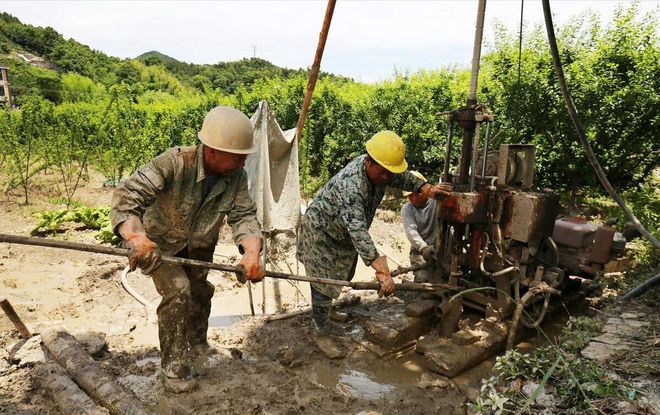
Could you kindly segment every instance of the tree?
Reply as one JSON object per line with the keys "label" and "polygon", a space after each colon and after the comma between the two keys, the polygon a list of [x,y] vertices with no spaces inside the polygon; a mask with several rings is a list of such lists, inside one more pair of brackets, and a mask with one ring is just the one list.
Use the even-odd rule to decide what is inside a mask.
{"label": "tree", "polygon": [[89,78],[75,73],[67,73],[61,76],[62,94],[62,100],[65,102],[92,102],[108,96],[104,86],[95,82]]}
{"label": "tree", "polygon": [[54,168],[61,178],[60,183],[67,201],[67,209],[71,206],[73,198],[85,174],[92,153],[97,127],[94,123],[90,122],[90,117],[83,108],[72,105],[64,105],[59,107],[56,117],[54,132],[45,144],[47,151],[48,164]]}
{"label": "tree", "polygon": [[8,141],[7,148],[8,152],[6,165],[10,178],[7,190],[20,186],[23,188],[25,204],[29,204],[29,188],[32,177],[47,166],[44,149],[47,139],[51,137],[53,129],[53,104],[37,96],[29,96],[24,98],[23,104],[20,111],[5,112],[3,116],[3,128],[7,128],[4,137]]}
{"label": "tree", "polygon": [[[660,164],[660,142],[657,138],[660,108],[660,81],[657,76],[660,71],[660,51],[658,47],[657,14],[653,13],[640,18],[634,4],[626,9],[619,7],[612,23],[603,29],[597,17],[590,14],[581,15],[559,29],[558,41],[570,89],[592,145],[614,187],[623,188],[643,182],[650,177],[652,170]],[[501,28],[497,31],[495,49],[485,56],[483,68],[487,75],[485,83],[488,87],[487,101],[496,113],[495,128],[504,131],[509,140],[537,144],[537,165],[542,185],[574,190],[584,187],[597,187],[598,183],[578,141],[563,102],[542,29],[536,28],[525,33],[520,82],[517,75],[517,37]]]}

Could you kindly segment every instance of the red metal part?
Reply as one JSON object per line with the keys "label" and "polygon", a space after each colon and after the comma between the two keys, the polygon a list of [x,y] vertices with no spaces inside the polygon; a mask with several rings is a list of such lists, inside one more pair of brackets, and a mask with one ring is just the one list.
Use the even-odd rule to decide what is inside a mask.
{"label": "red metal part", "polygon": [[594,243],[591,257],[591,261],[602,264],[607,263],[610,259],[610,251],[612,247],[615,230],[614,228],[607,226],[600,226],[596,232],[594,239]]}
{"label": "red metal part", "polygon": [[470,270],[475,270],[479,269],[481,250],[483,235],[481,230],[477,228],[472,230],[470,247],[469,266]]}
{"label": "red metal part", "polygon": [[559,199],[558,195],[551,193],[523,192],[516,192],[511,194],[510,198],[506,203],[504,218],[503,222],[504,236],[522,242],[539,241],[553,234],[554,224],[559,208]]}
{"label": "red metal part", "polygon": [[474,224],[487,222],[487,199],[483,192],[459,192],[453,193],[448,197],[441,200],[441,216],[443,220],[461,223],[470,223]]}

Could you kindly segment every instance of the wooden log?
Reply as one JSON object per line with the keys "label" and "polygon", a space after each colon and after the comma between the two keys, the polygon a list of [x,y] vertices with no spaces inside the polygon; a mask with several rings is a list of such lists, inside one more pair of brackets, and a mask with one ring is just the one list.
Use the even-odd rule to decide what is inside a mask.
{"label": "wooden log", "polygon": [[[267,315],[263,317],[264,322],[269,322],[282,320],[287,319],[306,314],[311,312],[312,309],[311,305],[303,308],[289,312],[285,313],[273,314]],[[351,306],[358,304],[362,299],[358,296],[349,296],[341,298],[334,303],[334,307],[338,309],[341,308]]]}
{"label": "wooden log", "polygon": [[28,339],[32,337],[30,332],[22,321],[9,302],[6,298],[1,300],[0,301],[0,307],[5,313],[23,338]]}
{"label": "wooden log", "polygon": [[45,389],[57,406],[60,412],[64,414],[75,415],[107,415],[109,412],[104,408],[98,407],[85,392],[83,392],[60,365],[54,362],[49,362],[40,366],[38,377],[41,387]]}
{"label": "wooden log", "polygon": [[103,372],[95,360],[87,353],[82,345],[71,335],[63,330],[51,330],[42,334],[43,344],[55,358],[67,371],[76,383],[92,398],[107,409],[114,415],[149,415],[150,413],[136,397],[129,391],[118,385],[110,375]]}

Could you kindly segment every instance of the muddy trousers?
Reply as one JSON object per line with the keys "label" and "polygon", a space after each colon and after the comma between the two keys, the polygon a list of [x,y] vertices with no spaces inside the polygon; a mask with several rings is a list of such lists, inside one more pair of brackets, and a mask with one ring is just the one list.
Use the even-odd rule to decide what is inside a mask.
{"label": "muddy trousers", "polygon": [[332,298],[320,292],[312,284],[311,288],[312,312],[313,320],[317,330],[323,331],[328,326],[330,309],[332,302]]}
{"label": "muddy trousers", "polygon": [[151,275],[156,288],[162,299],[157,309],[160,348],[161,352],[161,364],[166,373],[181,378],[190,375],[190,367],[187,355],[189,347],[206,342],[209,315],[211,310],[211,302],[214,292],[214,285],[207,281],[208,270],[190,268],[172,264],[162,263]]}
{"label": "muddy trousers", "polygon": [[[317,329],[322,331],[326,329],[329,325],[330,308],[332,304],[332,299],[339,297],[341,291],[341,287],[310,283],[311,291],[312,307],[313,321]],[[323,273],[318,272],[314,262],[308,261],[305,265],[307,275],[323,275]],[[357,255],[356,255],[351,268],[346,278],[334,278],[339,280],[352,281],[354,276],[357,263]]]}

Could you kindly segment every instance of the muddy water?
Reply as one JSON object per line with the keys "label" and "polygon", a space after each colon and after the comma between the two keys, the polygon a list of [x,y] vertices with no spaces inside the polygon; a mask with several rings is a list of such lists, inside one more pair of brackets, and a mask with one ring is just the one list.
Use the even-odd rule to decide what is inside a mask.
{"label": "muddy water", "polygon": [[[358,399],[377,401],[394,392],[409,390],[410,386],[419,384],[424,374],[429,374],[423,356],[413,352],[394,360],[381,360],[372,365],[345,361],[330,364],[326,361],[312,362],[302,368],[312,381],[327,388]],[[209,279],[216,287],[209,324],[211,328],[228,327],[240,321],[251,317],[248,286],[238,287],[232,279],[217,272],[210,272]],[[295,285],[282,281],[267,279],[263,282],[252,286],[252,293],[256,315],[261,315],[263,309],[267,314],[290,310],[310,304],[308,284],[303,283]],[[481,379],[488,376],[495,361],[494,357],[453,379],[454,383],[461,389],[455,393],[462,394],[469,390],[478,391]],[[549,322],[543,326],[547,335],[552,338],[560,333],[568,317],[565,312],[551,317]],[[533,336],[519,344],[518,348],[524,351],[529,351],[543,343],[543,336]],[[223,255],[233,255],[234,245],[218,246]],[[156,327],[152,326],[147,329],[151,335],[147,337],[157,345]],[[224,262],[225,258],[215,259]],[[360,337],[357,333],[350,333]]]}
{"label": "muddy water", "polygon": [[[397,359],[390,361],[383,360],[376,365],[352,367],[342,363],[337,365],[319,364],[313,365],[310,370],[314,381],[328,388],[338,390],[353,397],[371,400],[377,400],[399,388],[403,389],[411,385],[420,384],[424,373],[429,373],[423,356],[411,351],[405,355]],[[578,315],[585,314],[586,310],[583,304],[572,303],[555,314],[551,315],[542,327],[544,334],[537,333],[530,336],[516,345],[517,349],[524,352],[529,352],[538,347],[552,342],[561,335],[562,331],[571,315]],[[453,383],[460,389],[457,393],[473,394],[478,391],[482,379],[489,377],[496,360],[496,355],[492,357],[452,379]]]}
{"label": "muddy water", "polygon": [[358,368],[343,366],[332,366],[323,362],[306,369],[311,373],[312,380],[326,387],[339,390],[354,397],[370,400],[375,400],[379,399],[399,386],[416,384],[422,375],[426,371],[422,356],[413,352],[399,359],[389,362],[383,361],[382,364]]}

